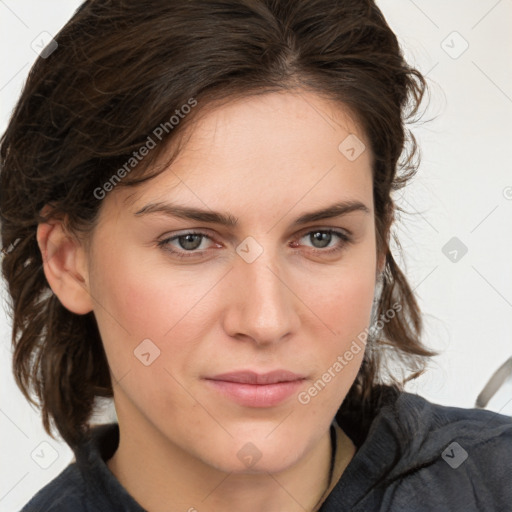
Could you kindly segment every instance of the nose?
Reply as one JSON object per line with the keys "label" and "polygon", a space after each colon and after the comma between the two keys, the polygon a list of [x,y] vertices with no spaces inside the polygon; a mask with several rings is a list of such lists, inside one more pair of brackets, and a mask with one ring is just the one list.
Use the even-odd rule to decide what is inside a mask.
{"label": "nose", "polygon": [[230,336],[242,340],[250,340],[259,345],[268,345],[277,343],[298,330],[300,320],[298,308],[301,302],[294,292],[290,274],[284,271],[282,261],[279,266],[278,256],[265,249],[262,254],[254,261],[250,263],[238,257],[231,272],[228,287],[229,301],[224,317],[224,329]]}

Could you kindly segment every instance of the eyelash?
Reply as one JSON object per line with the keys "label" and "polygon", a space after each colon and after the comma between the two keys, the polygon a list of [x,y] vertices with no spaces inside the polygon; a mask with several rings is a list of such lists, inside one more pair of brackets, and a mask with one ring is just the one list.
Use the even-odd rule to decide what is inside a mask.
{"label": "eyelash", "polygon": [[[188,235],[198,235],[210,240],[213,239],[205,233],[197,231],[191,231],[163,239],[157,243],[158,247],[166,251],[179,258],[185,258],[202,256],[208,250],[196,251],[198,250],[186,251],[178,251],[169,248],[169,243],[175,240]],[[324,255],[332,255],[344,249],[347,244],[351,243],[351,237],[344,232],[330,228],[328,229],[315,229],[300,236],[299,239],[314,233],[326,233],[333,234],[339,237],[341,241],[336,246],[329,249],[324,249],[312,248],[312,252],[315,254]]]}

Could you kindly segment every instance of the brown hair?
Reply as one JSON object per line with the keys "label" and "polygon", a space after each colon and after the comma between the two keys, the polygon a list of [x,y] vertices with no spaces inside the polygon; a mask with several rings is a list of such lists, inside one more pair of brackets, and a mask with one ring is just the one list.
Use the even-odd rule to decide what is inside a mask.
{"label": "brown hair", "polygon": [[[362,367],[341,409],[371,410],[379,399],[379,383],[388,382],[398,391],[405,381],[386,370],[387,354],[396,355],[413,377],[424,368],[427,357],[433,354],[420,341],[422,326],[419,308],[405,277],[390,252],[388,232],[396,211],[390,192],[402,187],[417,170],[417,144],[405,124],[416,115],[427,86],[423,76],[405,62],[396,37],[372,0],[156,0],[151,2],[86,0],[56,37],[58,49],[36,60],[0,144],[0,204],[3,253],[2,269],[12,301],[13,372],[18,385],[30,403],[40,406],[44,428],[51,436],[50,419],[71,448],[89,434],[89,422],[96,397],[113,397],[110,372],[93,312],[79,316],[65,309],[51,290],[44,274],[36,236],[37,224],[57,215],[65,218],[72,232],[86,232],[94,227],[102,202],[93,191],[103,188],[121,168],[160,126],[166,126],[165,137],[117,186],[133,186],[162,170],[147,172],[170,141],[177,142],[184,130],[211,103],[273,91],[308,89],[341,103],[354,111],[368,138],[374,159],[373,184],[378,251],[387,256],[375,312],[378,318],[399,303],[400,307],[368,345]],[[199,105],[172,127],[168,120],[193,98]],[[40,212],[47,203],[53,207],[45,218]]]}

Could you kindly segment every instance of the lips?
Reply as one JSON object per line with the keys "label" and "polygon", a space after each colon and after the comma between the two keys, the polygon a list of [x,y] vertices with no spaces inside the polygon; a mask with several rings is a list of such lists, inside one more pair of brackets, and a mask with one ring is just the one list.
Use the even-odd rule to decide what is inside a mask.
{"label": "lips", "polygon": [[229,382],[246,384],[261,385],[274,384],[282,382],[290,382],[304,379],[305,377],[286,370],[278,370],[262,374],[251,371],[241,371],[222,374],[209,378],[212,380]]}
{"label": "lips", "polygon": [[222,395],[239,404],[246,407],[259,407],[259,408],[276,406],[284,401],[299,390],[306,378],[305,376],[285,370],[276,370],[265,373],[259,373],[252,371],[240,371],[225,373],[206,378],[205,380],[209,386]]}

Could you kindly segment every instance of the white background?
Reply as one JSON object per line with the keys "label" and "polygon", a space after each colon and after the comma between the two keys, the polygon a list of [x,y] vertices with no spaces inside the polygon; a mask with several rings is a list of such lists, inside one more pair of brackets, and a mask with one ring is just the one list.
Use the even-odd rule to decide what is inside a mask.
{"label": "white background", "polygon": [[[397,200],[410,214],[403,217],[397,227],[405,255],[406,273],[419,298],[426,322],[426,343],[443,353],[432,362],[429,372],[407,388],[435,402],[448,405],[471,407],[488,378],[512,353],[512,167],[510,158],[512,99],[512,40],[508,32],[512,24],[512,0],[380,0],[379,4],[392,27],[397,33],[408,59],[428,76],[431,89],[431,103],[424,122],[413,129],[422,147],[422,165],[415,180],[406,191],[398,194]],[[39,416],[24,400],[15,385],[12,375],[9,318],[0,310],[0,351],[1,377],[0,418],[0,512],[18,511],[33,494],[65,468],[74,456],[66,444],[55,441],[44,433]],[[73,0],[0,0],[0,133],[6,129],[9,116],[36,55],[30,45],[43,30],[55,35],[81,2]],[[509,382],[487,407],[512,416],[512,386]],[[452,237],[457,237],[469,250],[454,263],[441,250]],[[41,454],[38,463],[30,455]]]}

